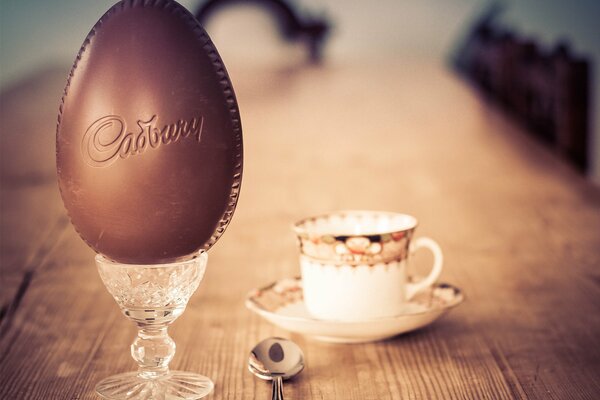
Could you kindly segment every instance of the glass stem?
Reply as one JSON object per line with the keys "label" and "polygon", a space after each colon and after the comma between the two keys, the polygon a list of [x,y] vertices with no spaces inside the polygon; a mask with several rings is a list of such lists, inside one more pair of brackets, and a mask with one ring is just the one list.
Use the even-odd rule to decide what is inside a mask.
{"label": "glass stem", "polygon": [[175,353],[176,347],[175,343],[171,337],[167,334],[167,324],[153,325],[139,324],[138,334],[131,347],[131,352],[132,356],[139,366],[139,376],[146,379],[155,379],[167,375],[169,371],[168,365]]}

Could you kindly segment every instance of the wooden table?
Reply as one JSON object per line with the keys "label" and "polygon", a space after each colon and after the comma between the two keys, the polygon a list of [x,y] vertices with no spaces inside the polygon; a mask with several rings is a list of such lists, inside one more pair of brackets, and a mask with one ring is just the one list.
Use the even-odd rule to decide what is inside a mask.
{"label": "wooden table", "polygon": [[[598,399],[600,390],[600,192],[488,104],[450,72],[431,64],[391,62],[300,67],[283,71],[261,68],[232,71],[243,119],[246,162],[240,204],[228,232],[210,252],[208,273],[184,315],[169,329],[179,348],[171,367],[203,373],[215,381],[214,399],[269,399],[270,385],[253,377],[245,368],[248,352],[257,341],[272,335],[291,337],[304,349],[308,366],[298,378],[284,386],[287,399]],[[108,375],[135,369],[128,347],[136,332],[132,323],[125,319],[99,279],[91,252],[72,229],[59,198],[54,169],[54,123],[66,72],[61,69],[48,71],[2,94],[1,127],[2,153],[0,399],[92,399],[94,384]],[[349,208],[392,210],[414,214],[421,220],[418,233],[436,238],[444,249],[446,261],[442,279],[465,290],[467,301],[427,329],[375,343],[355,345],[324,344],[277,329],[243,307],[247,291],[277,279],[298,274],[297,251],[290,224],[301,217],[328,210]],[[428,261],[417,259],[416,270]]]}

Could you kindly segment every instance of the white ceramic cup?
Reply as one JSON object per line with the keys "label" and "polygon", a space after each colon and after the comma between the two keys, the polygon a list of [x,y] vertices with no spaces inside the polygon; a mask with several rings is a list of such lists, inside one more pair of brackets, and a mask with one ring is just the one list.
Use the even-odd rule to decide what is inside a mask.
{"label": "white ceramic cup", "polygon": [[[427,289],[436,282],[442,270],[443,256],[440,247],[434,240],[424,237],[412,239],[417,223],[416,218],[409,215],[375,211],[341,211],[304,219],[293,225],[298,238],[301,253],[300,261],[304,299],[305,304],[310,314],[319,319],[336,320],[362,320],[400,315],[408,301],[418,293]],[[414,283],[407,272],[411,254],[421,248],[427,248],[434,254],[434,262],[429,276]]]}

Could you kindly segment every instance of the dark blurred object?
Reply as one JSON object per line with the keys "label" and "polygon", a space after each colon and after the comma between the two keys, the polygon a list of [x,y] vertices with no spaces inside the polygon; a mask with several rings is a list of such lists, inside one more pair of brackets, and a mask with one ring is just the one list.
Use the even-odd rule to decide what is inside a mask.
{"label": "dark blurred object", "polygon": [[222,8],[238,4],[256,4],[263,7],[274,15],[277,20],[280,31],[284,38],[290,41],[303,40],[308,47],[311,62],[319,62],[322,58],[322,50],[325,40],[330,29],[330,23],[323,17],[316,17],[312,15],[300,15],[299,11],[294,9],[291,4],[283,0],[208,0],[201,3],[195,15],[199,22],[204,25],[215,12]]}
{"label": "dark blurred object", "polygon": [[531,39],[523,38],[496,22],[498,16],[503,9],[499,4],[493,4],[476,22],[454,56],[454,66],[470,80],[482,89],[484,93],[513,114],[533,132],[554,146],[560,154],[567,158],[584,172],[588,165],[587,148],[588,144],[589,80],[589,62],[586,58],[573,55],[566,40],[558,43],[552,51],[548,51]]}

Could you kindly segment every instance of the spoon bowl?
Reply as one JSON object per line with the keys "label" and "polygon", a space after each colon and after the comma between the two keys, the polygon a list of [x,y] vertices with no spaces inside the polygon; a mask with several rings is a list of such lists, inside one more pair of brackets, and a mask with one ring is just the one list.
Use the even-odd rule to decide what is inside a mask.
{"label": "spoon bowl", "polygon": [[262,380],[273,380],[273,389],[272,400],[283,400],[283,385],[282,381],[292,378],[301,372],[304,367],[304,356],[302,351],[297,344],[287,339],[275,337],[271,337],[264,340],[257,344],[250,353],[248,364],[249,371]]}

